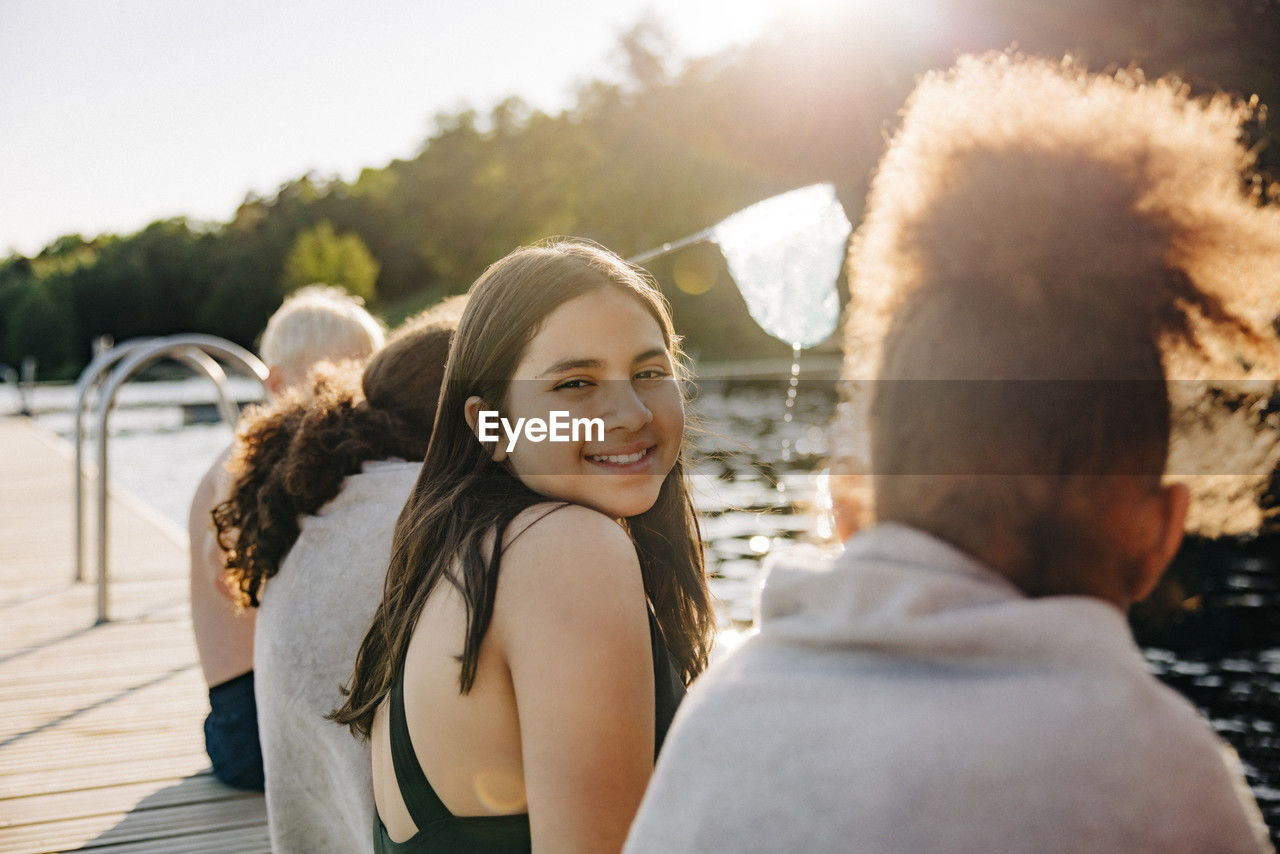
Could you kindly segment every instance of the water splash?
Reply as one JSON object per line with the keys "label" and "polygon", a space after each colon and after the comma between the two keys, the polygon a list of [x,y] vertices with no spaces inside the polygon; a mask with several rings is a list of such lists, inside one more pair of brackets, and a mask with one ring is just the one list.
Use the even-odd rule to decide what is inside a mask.
{"label": "water splash", "polygon": [[[783,422],[790,425],[794,419],[794,410],[799,384],[801,344],[792,344],[792,361],[790,369],[788,387],[784,404]],[[793,445],[790,439],[784,437],[781,444],[782,462],[787,463],[791,462],[793,458]],[[779,480],[779,492],[785,492],[785,488]]]}
{"label": "water splash", "polygon": [[836,283],[852,227],[836,196],[834,185],[822,182],[763,200],[725,219],[710,230],[710,238],[719,245],[751,316],[766,332],[800,350],[818,344],[834,331],[838,322],[839,304]]}

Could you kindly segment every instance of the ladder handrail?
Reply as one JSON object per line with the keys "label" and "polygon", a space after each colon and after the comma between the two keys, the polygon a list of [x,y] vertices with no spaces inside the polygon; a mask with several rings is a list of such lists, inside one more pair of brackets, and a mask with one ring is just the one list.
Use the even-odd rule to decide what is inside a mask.
{"label": "ladder handrail", "polygon": [[[220,412],[233,428],[239,414],[225,393],[225,373],[211,357],[215,356],[227,362],[237,364],[259,380],[265,388],[268,369],[258,357],[236,344],[213,336],[198,334],[184,334],[138,343],[115,359],[104,360],[104,364],[115,364],[98,395],[96,417],[98,480],[97,486],[98,562],[97,624],[108,621],[108,557],[107,446],[109,417],[119,388],[135,373],[153,362],[165,358],[176,358],[203,372],[213,380],[220,392]],[[77,544],[82,543],[83,530],[77,528]],[[78,470],[77,479],[78,484],[83,473]]]}
{"label": "ladder handrail", "polygon": [[159,339],[155,337],[139,337],[125,341],[114,347],[96,354],[77,379],[74,409],[73,440],[75,459],[74,491],[75,579],[76,583],[84,581],[84,552],[83,539],[84,521],[83,498],[85,470],[83,449],[84,433],[84,415],[85,403],[90,393],[99,390],[107,372],[113,365],[130,352]]}
{"label": "ladder handrail", "polygon": [[234,428],[239,419],[238,405],[231,398],[226,387],[227,383],[227,375],[220,364],[199,348],[192,347],[185,350],[177,351],[173,356],[205,374],[214,383],[218,398],[217,403],[219,413],[223,421]]}

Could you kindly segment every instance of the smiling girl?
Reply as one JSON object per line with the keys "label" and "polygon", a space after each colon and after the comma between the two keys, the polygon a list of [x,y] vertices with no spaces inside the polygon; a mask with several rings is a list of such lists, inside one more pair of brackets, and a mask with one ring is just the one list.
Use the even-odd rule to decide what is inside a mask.
{"label": "smiling girl", "polygon": [[[705,667],[714,619],[706,585],[699,532],[685,484],[682,450],[684,420],[678,344],[665,302],[649,279],[616,256],[591,244],[562,242],[518,250],[490,267],[475,284],[451,348],[432,440],[416,485],[398,520],[384,597],[357,659],[349,697],[334,719],[371,739],[376,800],[375,849],[380,852],[553,850],[602,852],[620,848],[685,685]],[[483,412],[496,412],[512,424],[562,413],[603,422],[603,431],[582,431],[568,441],[531,441],[527,435],[480,441]]]}

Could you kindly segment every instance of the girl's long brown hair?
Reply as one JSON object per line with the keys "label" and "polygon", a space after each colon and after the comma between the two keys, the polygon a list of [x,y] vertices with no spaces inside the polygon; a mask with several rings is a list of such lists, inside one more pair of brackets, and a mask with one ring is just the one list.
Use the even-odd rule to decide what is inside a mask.
{"label": "girl's long brown hair", "polygon": [[362,370],[358,363],[324,364],[313,370],[306,386],[288,392],[272,404],[250,411],[241,422],[229,466],[235,480],[230,497],[212,511],[220,545],[226,554],[225,579],[241,606],[258,607],[264,583],[275,574],[299,535],[300,518],[315,513],[340,491],[343,479],[358,472],[365,462],[393,458],[419,460],[425,455],[449,342],[456,324],[457,308],[447,304],[406,322]]}
{"label": "girl's long brown hair", "polygon": [[[492,560],[486,558],[484,540],[491,531],[501,533],[519,512],[548,499],[533,491],[489,457],[464,419],[465,402],[474,394],[501,411],[506,401],[509,384],[529,342],[550,313],[570,299],[606,287],[617,287],[637,299],[660,326],[666,345],[678,363],[681,354],[664,298],[647,276],[610,252],[591,244],[565,241],[519,249],[492,265],[474,284],[450,352],[432,438],[419,479],[398,519],[383,599],[360,648],[346,701],[332,718],[367,738],[376,708],[392,686],[423,604],[441,581],[452,585],[464,596],[467,614],[466,635],[459,676],[461,692],[469,691],[474,681],[479,649],[491,619],[503,542],[495,537]],[[705,667],[715,620],[706,583],[700,533],[686,486],[682,453],[663,484],[652,509],[624,520],[637,550],[645,589],[666,641],[688,682]]]}

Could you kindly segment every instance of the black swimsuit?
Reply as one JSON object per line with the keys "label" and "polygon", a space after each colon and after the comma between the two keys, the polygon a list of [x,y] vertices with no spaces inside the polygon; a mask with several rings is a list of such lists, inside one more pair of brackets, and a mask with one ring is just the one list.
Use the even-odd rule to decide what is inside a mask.
{"label": "black swimsuit", "polygon": [[[403,671],[402,667],[391,694],[389,739],[395,774],[401,795],[409,814],[418,830],[411,838],[399,843],[391,840],[380,818],[375,815],[374,834],[374,854],[422,854],[426,852],[471,852],[475,854],[501,854],[530,851],[531,843],[528,814],[456,817],[450,812],[432,788],[415,755],[407,727],[403,694]],[[686,689],[651,610],[648,615],[655,683],[655,758],[676,711]]]}

